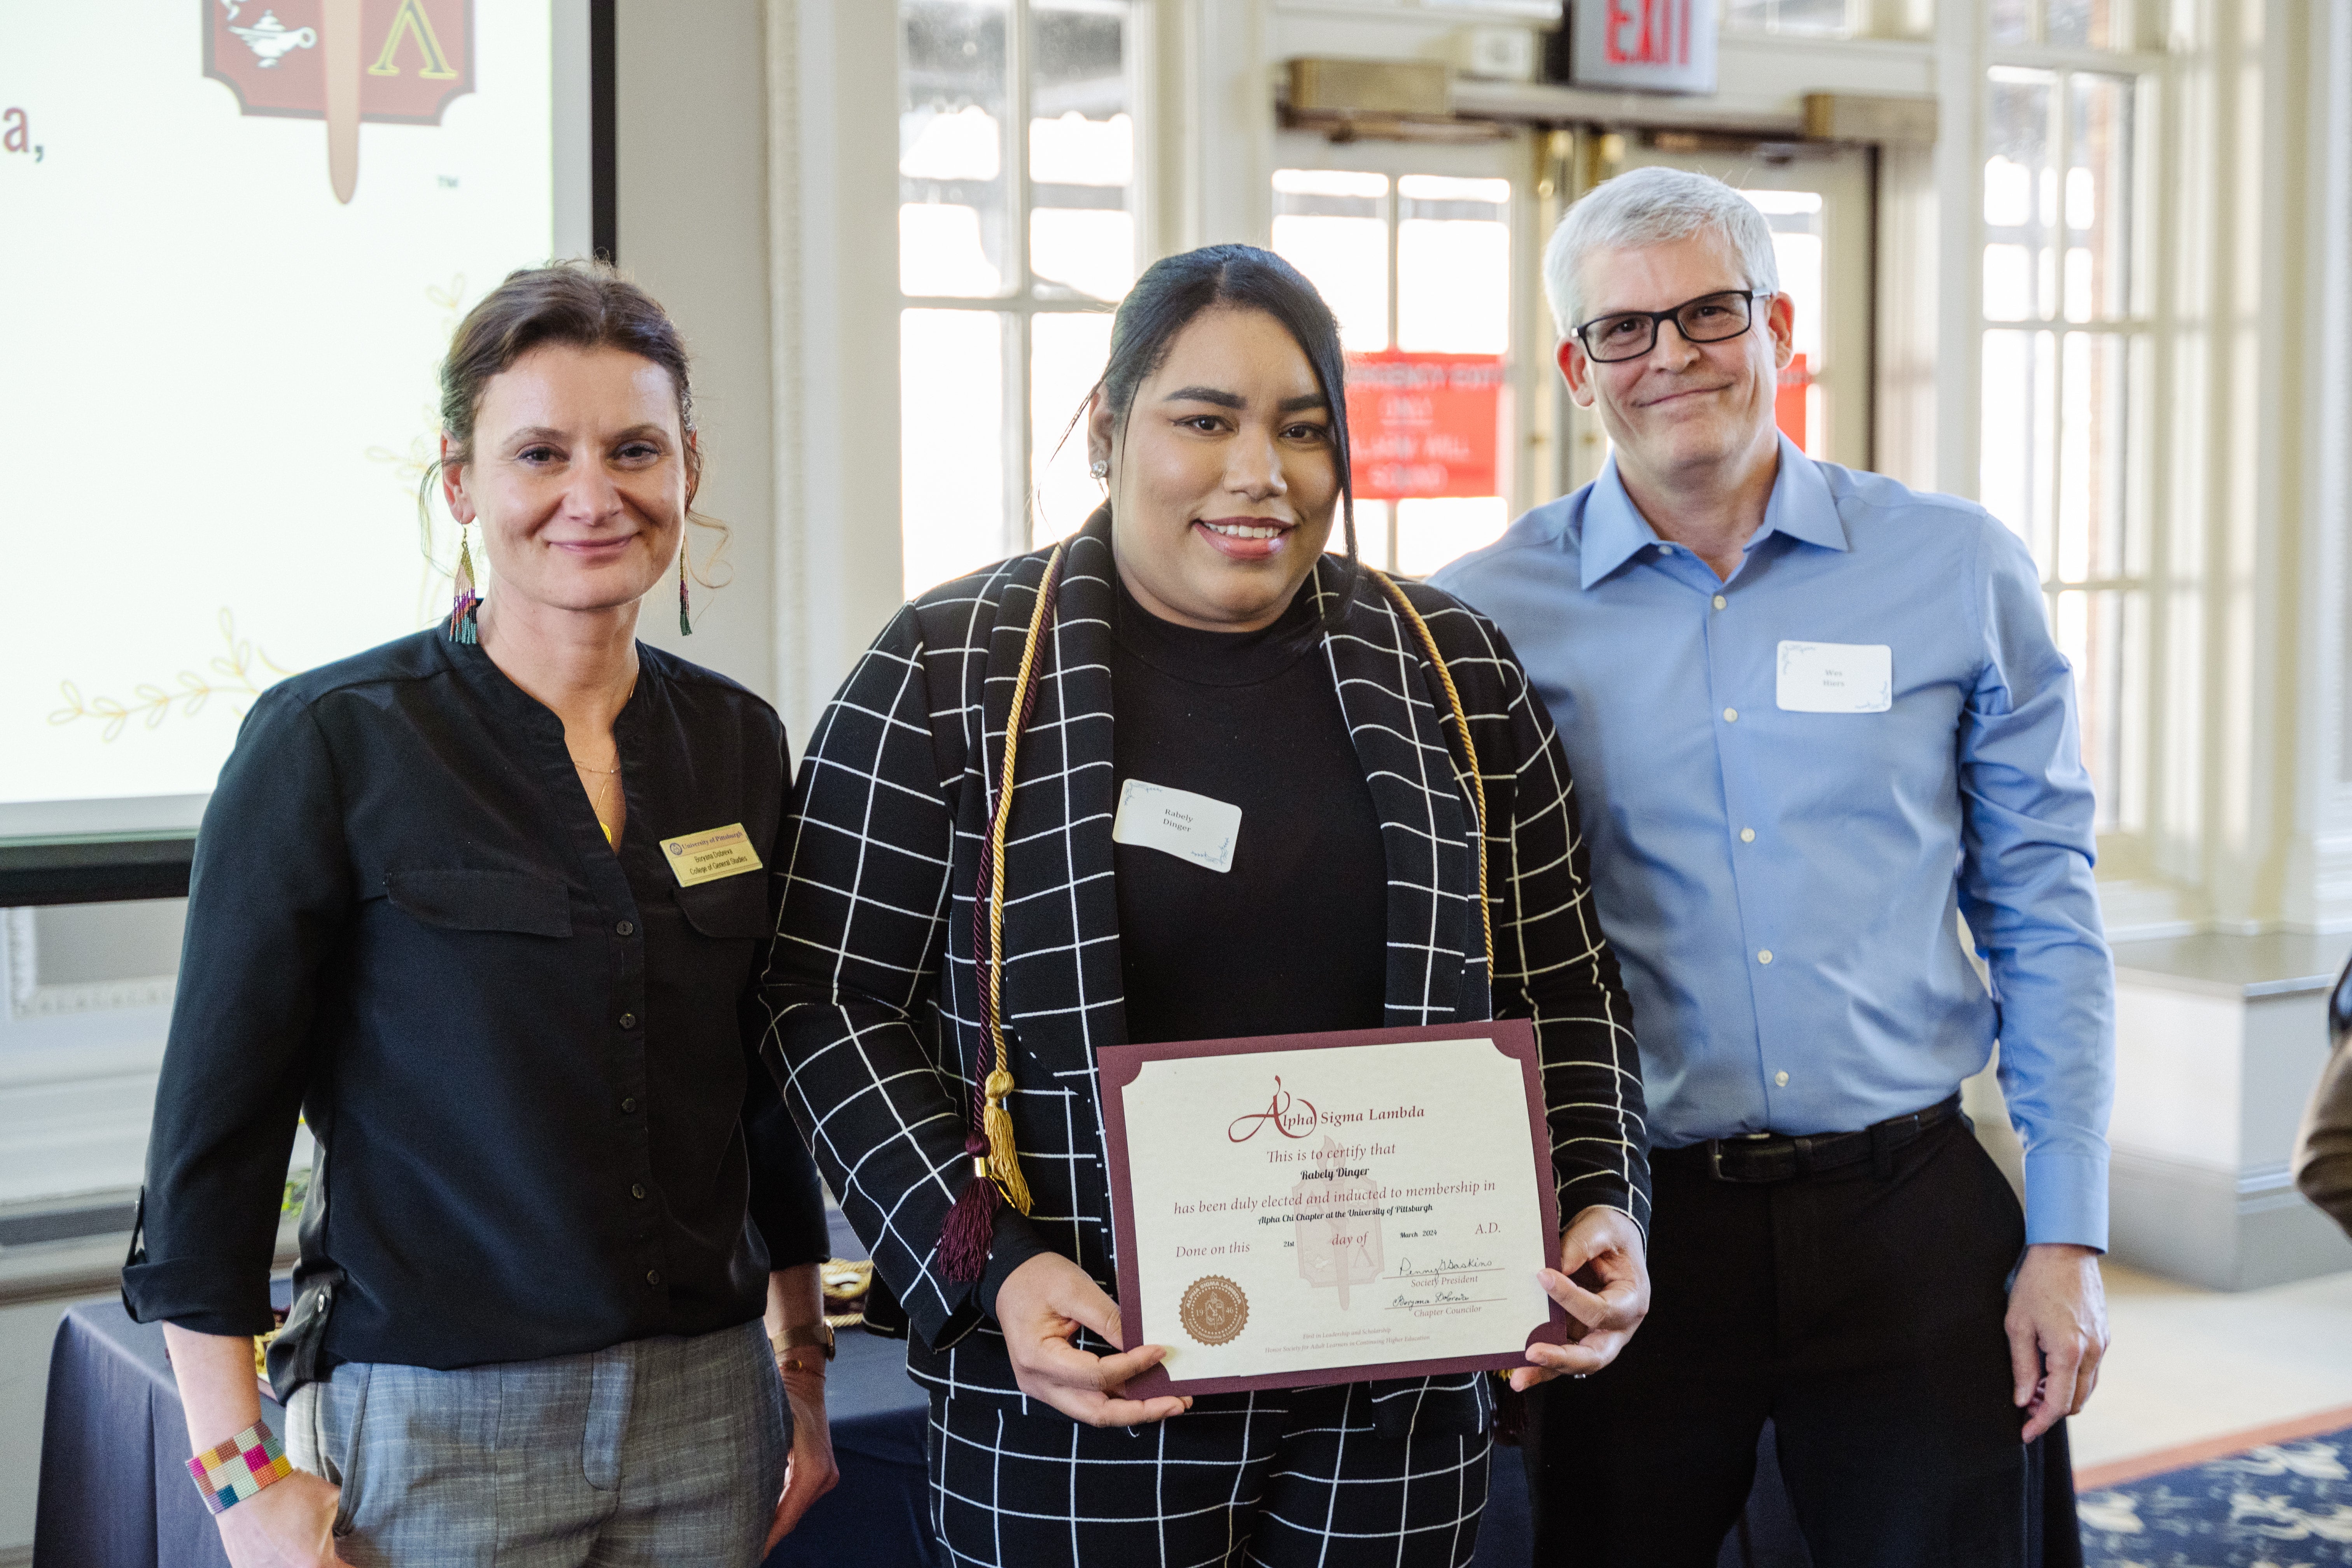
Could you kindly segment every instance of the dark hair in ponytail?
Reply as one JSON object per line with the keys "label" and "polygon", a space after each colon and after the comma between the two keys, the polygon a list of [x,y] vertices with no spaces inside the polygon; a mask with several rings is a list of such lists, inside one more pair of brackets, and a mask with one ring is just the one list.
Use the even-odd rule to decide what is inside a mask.
{"label": "dark hair in ponytail", "polygon": [[1313,285],[1288,262],[1270,251],[1241,244],[1221,244],[1160,258],[1145,271],[1115,312],[1107,366],[1096,388],[1112,411],[1114,429],[1123,431],[1139,387],[1160,366],[1178,334],[1203,311],[1218,307],[1259,310],[1275,319],[1289,332],[1307,359],[1328,405],[1340,493],[1347,568],[1327,624],[1336,625],[1345,615],[1360,565],[1355,525],[1345,392],[1345,360],[1336,319]]}

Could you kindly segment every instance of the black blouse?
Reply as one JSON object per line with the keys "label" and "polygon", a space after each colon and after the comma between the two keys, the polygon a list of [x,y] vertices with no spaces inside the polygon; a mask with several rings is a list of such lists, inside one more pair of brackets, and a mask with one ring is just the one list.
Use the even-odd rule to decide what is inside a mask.
{"label": "black blouse", "polygon": [[1148,612],[1118,580],[1112,661],[1114,775],[1193,792],[1242,808],[1232,867],[1222,873],[1146,846],[1113,845],[1128,1039],[1158,1042],[1376,1028],[1383,1023],[1387,943],[1387,866],[1378,815],[1341,709],[1311,595],[1300,591],[1282,618],[1256,633],[1205,631],[1169,622]]}
{"label": "black blouse", "polygon": [[[617,855],[607,847],[551,712],[509,681],[480,650],[427,631],[278,684],[256,702],[206,810],[196,849],[185,945],[124,1299],[134,1317],[222,1334],[268,1330],[267,1278],[298,1108],[320,1145],[303,1221],[296,1317],[271,1358],[280,1393],[342,1361],[450,1367],[591,1352],[635,1338],[712,1332],[761,1314],[768,1271],[826,1256],[818,1178],[756,1059],[766,1022],[754,985],[773,928],[772,881],[787,775],[782,725],[768,704],[724,678],[641,645],[637,688],[615,721],[627,821]],[[682,887],[660,842],[740,823],[767,869]]]}

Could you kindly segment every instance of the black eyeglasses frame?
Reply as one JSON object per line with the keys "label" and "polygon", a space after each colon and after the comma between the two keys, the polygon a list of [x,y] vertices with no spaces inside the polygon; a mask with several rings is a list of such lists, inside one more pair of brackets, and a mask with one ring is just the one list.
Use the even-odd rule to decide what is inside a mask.
{"label": "black eyeglasses frame", "polygon": [[[1774,298],[1771,291],[1743,289],[1708,291],[1663,311],[1617,310],[1596,316],[1570,330],[1588,359],[1596,363],[1620,363],[1641,358],[1654,351],[1662,325],[1671,320],[1686,342],[1696,345],[1731,341],[1751,331],[1755,322],[1754,300]],[[1739,328],[1717,337],[1694,337],[1678,319],[1682,311],[1711,300],[1735,298],[1741,300],[1746,310]],[[1595,352],[1586,334],[1591,328],[1602,322],[1626,320],[1644,316],[1650,321],[1650,336],[1638,351],[1606,359]]]}

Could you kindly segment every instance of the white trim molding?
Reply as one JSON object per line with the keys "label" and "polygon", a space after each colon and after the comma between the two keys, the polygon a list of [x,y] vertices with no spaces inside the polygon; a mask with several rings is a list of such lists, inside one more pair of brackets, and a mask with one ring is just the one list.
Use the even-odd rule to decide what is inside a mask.
{"label": "white trim molding", "polygon": [[46,984],[40,977],[36,910],[27,907],[5,910],[5,935],[9,987],[9,1014],[13,1021],[67,1016],[79,1014],[169,1005],[175,992],[176,975],[164,974],[68,984]]}

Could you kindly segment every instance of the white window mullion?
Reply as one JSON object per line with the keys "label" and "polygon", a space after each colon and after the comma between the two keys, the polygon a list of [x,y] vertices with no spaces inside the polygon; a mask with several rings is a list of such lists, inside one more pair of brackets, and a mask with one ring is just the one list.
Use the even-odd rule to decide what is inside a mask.
{"label": "white window mullion", "polygon": [[1005,16],[1007,89],[1007,195],[1010,207],[1006,237],[1007,274],[1015,305],[1005,321],[1003,443],[1005,495],[1003,551],[1010,555],[1031,548],[1031,511],[1034,487],[1031,471],[1030,308],[1035,293],[1030,261],[1032,185],[1030,172],[1032,105],[1031,18],[1029,0],[1009,0]]}

